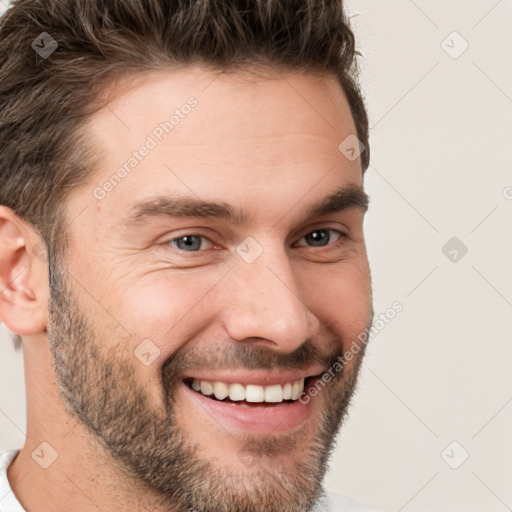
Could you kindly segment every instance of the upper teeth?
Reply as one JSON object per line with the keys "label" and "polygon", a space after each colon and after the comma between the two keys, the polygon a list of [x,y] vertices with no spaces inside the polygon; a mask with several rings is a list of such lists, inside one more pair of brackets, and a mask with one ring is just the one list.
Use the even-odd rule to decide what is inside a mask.
{"label": "upper teeth", "polygon": [[298,400],[304,389],[305,378],[299,380],[280,385],[261,386],[252,384],[246,385],[235,383],[231,384],[217,381],[213,382],[193,379],[192,384],[192,388],[202,394],[207,396],[214,395],[216,399],[223,400],[228,396],[233,401],[238,401],[245,400],[248,402],[268,402],[277,403],[286,400]]}

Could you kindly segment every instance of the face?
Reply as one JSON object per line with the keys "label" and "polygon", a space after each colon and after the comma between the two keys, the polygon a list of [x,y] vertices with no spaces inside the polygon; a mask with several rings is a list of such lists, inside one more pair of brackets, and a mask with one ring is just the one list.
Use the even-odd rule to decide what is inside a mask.
{"label": "face", "polygon": [[199,67],[150,74],[116,90],[110,105],[95,114],[87,126],[101,162],[86,185],[74,190],[66,205],[70,245],[64,261],[51,258],[52,290],[48,335],[62,398],[69,411],[84,423],[119,475],[142,483],[171,510],[204,512],[280,510],[290,512],[309,510],[321,493],[328,456],[352,395],[365,346],[351,358],[343,356],[372,321],[371,286],[363,233],[365,201],[359,160],[347,159],[337,147],[356,130],[345,97],[336,81],[303,73],[257,78],[253,75],[217,75]]}

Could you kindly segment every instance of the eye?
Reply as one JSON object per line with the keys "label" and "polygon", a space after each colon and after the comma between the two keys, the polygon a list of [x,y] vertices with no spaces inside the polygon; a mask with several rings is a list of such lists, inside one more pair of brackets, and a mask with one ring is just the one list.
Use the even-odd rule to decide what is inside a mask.
{"label": "eye", "polygon": [[[337,241],[341,238],[346,236],[345,234],[337,230],[331,229],[318,229],[307,234],[300,239],[306,241],[307,245],[315,247],[321,247],[329,245]],[[298,246],[304,246],[304,244],[297,243]]]}
{"label": "eye", "polygon": [[199,235],[195,235],[191,234],[176,238],[168,241],[167,244],[171,245],[181,250],[189,252],[195,252],[209,248],[204,246],[212,245],[212,242],[207,238],[203,236]]}

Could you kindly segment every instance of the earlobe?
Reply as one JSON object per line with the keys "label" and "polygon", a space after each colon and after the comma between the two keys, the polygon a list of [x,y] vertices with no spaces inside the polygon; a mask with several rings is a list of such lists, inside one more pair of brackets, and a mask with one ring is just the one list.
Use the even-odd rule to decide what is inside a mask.
{"label": "earlobe", "polygon": [[46,263],[36,256],[33,248],[41,239],[34,229],[25,221],[8,208],[0,205],[0,318],[13,333],[25,336],[42,333],[46,329],[48,294],[48,272]]}

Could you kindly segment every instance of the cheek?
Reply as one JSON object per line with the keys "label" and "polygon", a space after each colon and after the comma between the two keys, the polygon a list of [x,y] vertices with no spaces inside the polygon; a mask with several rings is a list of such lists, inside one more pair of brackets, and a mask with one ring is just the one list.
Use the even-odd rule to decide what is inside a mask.
{"label": "cheek", "polygon": [[117,298],[118,302],[116,309],[119,313],[119,319],[132,334],[134,339],[150,339],[159,347],[163,356],[167,357],[178,349],[201,330],[216,314],[212,302],[213,292],[221,277],[218,272],[204,271],[198,271],[176,274],[171,269],[148,274],[139,280],[124,288]]}
{"label": "cheek", "polygon": [[306,305],[317,317],[323,325],[330,329],[333,334],[343,340],[344,349],[348,348],[368,326],[372,312],[371,289],[368,267],[364,265],[339,265],[330,269],[322,268],[305,273],[302,283]]}
{"label": "cheek", "polygon": [[[214,307],[215,287],[220,278],[212,272],[194,272],[189,274],[171,275],[170,271],[150,273],[130,286],[125,286],[110,296],[110,306],[116,318],[123,327],[111,326],[107,335],[106,323],[103,327],[104,340],[108,340],[118,357],[126,358],[135,372],[135,379],[143,385],[154,410],[163,410],[161,372],[162,365],[174,354],[192,340],[192,341],[213,322],[217,312]],[[112,323],[110,317],[106,322]]]}

